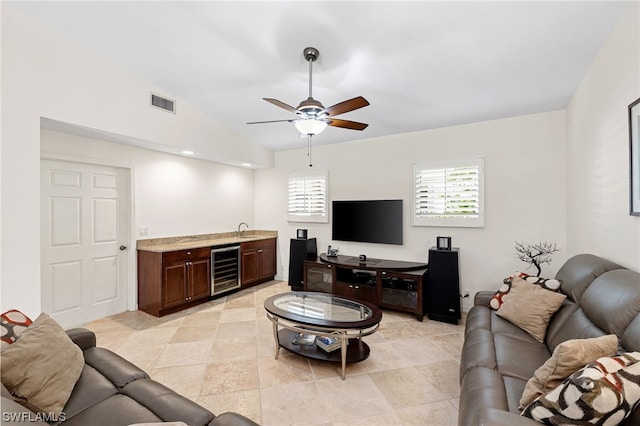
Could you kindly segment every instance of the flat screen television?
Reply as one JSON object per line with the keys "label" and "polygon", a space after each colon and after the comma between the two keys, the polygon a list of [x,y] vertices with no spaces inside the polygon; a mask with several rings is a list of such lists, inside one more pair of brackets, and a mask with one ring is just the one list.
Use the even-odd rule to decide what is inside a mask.
{"label": "flat screen television", "polygon": [[391,244],[403,245],[403,204],[402,200],[355,200],[351,201],[332,201],[332,240]]}

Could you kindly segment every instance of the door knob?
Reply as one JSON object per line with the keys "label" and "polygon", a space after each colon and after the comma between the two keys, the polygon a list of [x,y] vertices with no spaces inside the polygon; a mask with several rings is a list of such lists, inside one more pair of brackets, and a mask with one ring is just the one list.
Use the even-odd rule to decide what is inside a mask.
{"label": "door knob", "polygon": [[119,250],[120,250],[122,251],[127,249],[127,247],[123,245],[122,244],[119,248]]}

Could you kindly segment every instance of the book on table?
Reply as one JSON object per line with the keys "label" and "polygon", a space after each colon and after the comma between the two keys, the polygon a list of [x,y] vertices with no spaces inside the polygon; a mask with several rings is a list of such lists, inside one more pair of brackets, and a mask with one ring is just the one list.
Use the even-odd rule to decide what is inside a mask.
{"label": "book on table", "polygon": [[[338,337],[321,336],[317,336],[315,340],[317,347],[327,352],[330,352],[341,348],[341,339]],[[348,345],[348,340],[347,343]]]}

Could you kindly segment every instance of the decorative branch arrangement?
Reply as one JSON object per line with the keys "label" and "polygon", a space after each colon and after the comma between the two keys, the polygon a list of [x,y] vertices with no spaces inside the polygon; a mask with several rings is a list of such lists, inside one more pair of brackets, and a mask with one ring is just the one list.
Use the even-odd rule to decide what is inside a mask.
{"label": "decorative branch arrangement", "polygon": [[539,277],[541,273],[541,265],[545,263],[550,263],[553,254],[559,251],[555,243],[547,242],[546,241],[533,244],[520,243],[516,241],[515,244],[516,244],[515,248],[519,259],[526,263],[534,266],[537,270],[537,276]]}

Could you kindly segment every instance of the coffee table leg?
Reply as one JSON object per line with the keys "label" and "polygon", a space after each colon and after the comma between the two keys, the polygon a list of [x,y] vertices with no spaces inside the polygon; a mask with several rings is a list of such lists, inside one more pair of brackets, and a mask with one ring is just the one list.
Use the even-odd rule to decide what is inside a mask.
{"label": "coffee table leg", "polygon": [[342,380],[345,380],[346,374],[346,369],[347,347],[347,341],[348,343],[347,337],[345,332],[344,331],[341,335],[341,368],[342,366],[341,376]]}
{"label": "coffee table leg", "polygon": [[280,350],[277,322],[277,318],[272,319],[273,324],[273,328],[275,343],[275,358],[277,361],[279,354],[279,348]]}

